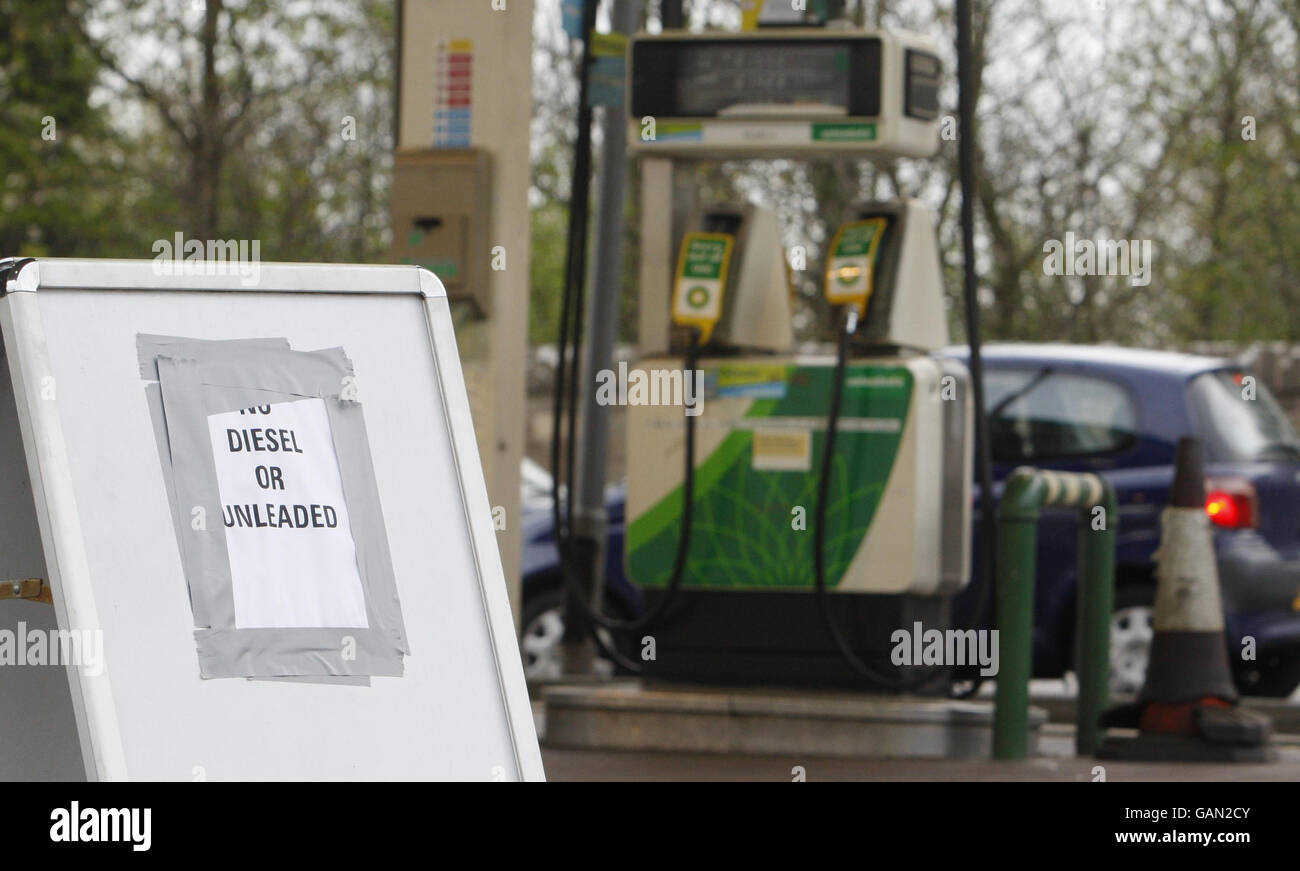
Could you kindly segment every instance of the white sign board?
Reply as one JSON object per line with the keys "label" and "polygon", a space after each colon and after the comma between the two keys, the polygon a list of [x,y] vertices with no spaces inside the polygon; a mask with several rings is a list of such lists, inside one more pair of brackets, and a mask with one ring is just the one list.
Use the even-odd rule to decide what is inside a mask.
{"label": "white sign board", "polygon": [[[40,260],[27,263],[0,283],[0,320],[6,361],[0,384],[0,421],[16,419],[22,439],[0,439],[0,468],[22,468],[24,474],[0,475],[0,518],[39,547],[0,549],[0,577],[41,575],[53,589],[53,616],[48,605],[0,602],[0,625],[22,620],[103,640],[98,664],[0,670],[0,723],[9,735],[41,735],[37,754],[22,739],[0,743],[0,773],[20,779],[67,775],[67,758],[80,756],[89,779],[214,780],[449,779],[462,780],[542,779],[542,767],[447,301],[437,278],[419,268],[262,264],[257,287],[242,287],[238,275],[159,276],[148,261]],[[358,523],[380,523],[407,644],[401,670],[333,680],[204,679],[196,650],[197,606],[186,583],[193,568],[178,543],[202,526],[195,502],[177,500],[162,447],[170,444],[172,469],[201,460],[212,489],[207,531],[225,539],[238,633],[322,633],[318,626],[360,638],[377,612],[358,607],[357,574],[366,583],[368,537],[357,536]],[[176,432],[158,432],[136,346],[144,334],[200,341],[287,342],[295,349],[342,349],[355,372],[355,412],[338,399],[301,397],[207,409],[181,456]],[[356,502],[356,469],[364,466],[376,509],[346,513]],[[338,414],[364,436],[343,453]],[[162,378],[162,391],[184,387]],[[167,427],[180,420],[168,405]]]}

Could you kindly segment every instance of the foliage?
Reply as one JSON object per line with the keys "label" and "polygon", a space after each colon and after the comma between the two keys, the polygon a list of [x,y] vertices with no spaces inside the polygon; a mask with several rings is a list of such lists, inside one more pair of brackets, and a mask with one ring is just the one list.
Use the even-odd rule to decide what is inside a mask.
{"label": "foliage", "polygon": [[[1174,345],[1195,340],[1300,339],[1300,82],[1295,73],[1300,34],[1300,0],[1153,0],[1141,4],[974,0],[977,93],[977,259],[987,337]],[[150,257],[152,241],[172,237],[258,239],[265,260],[386,260],[392,154],[393,2],[384,0],[0,0],[0,236],[4,254]],[[861,159],[701,163],[678,179],[700,199],[744,198],[769,204],[781,219],[786,247],[804,246],[808,268],[793,276],[799,337],[824,339],[830,327],[820,288],[825,242],[856,201],[917,196],[935,208],[954,338],[962,336],[956,142],[946,139],[936,159],[877,163]],[[553,341],[562,289],[576,101],[575,48],[560,29],[557,0],[537,0],[535,21],[530,341]],[[1044,272],[1044,245],[1071,232],[1080,238],[1150,240],[1156,256],[1149,285],[1121,276],[1056,276]],[[848,11],[862,24],[932,32],[949,71],[955,68],[952,0],[849,0]],[[620,294],[622,339],[635,337],[638,176],[629,174],[623,282],[599,292]],[[737,26],[737,0],[691,0],[692,28]],[[950,78],[942,94],[947,113],[955,115],[956,89]]]}
{"label": "foliage", "polygon": [[[5,253],[151,257],[153,240],[172,240],[178,231],[189,238],[258,240],[263,260],[372,260],[385,258],[392,143],[392,5],[384,0],[304,2],[300,0],[210,0],[206,3],[135,0],[44,2],[40,0],[0,0],[7,31],[17,35],[3,49],[0,147],[6,169],[5,204],[0,231]],[[54,117],[60,134],[56,143],[40,140],[40,118]]]}

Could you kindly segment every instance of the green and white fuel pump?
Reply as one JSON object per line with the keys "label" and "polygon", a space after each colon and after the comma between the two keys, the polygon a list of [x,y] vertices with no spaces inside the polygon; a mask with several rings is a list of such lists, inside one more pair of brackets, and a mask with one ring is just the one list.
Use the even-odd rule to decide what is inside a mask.
{"label": "green and white fuel pump", "polygon": [[[703,390],[695,436],[692,533],[673,616],[655,628],[656,658],[644,665],[647,674],[664,678],[724,681],[770,681],[861,685],[839,645],[888,686],[896,670],[888,660],[894,630],[920,622],[927,628],[948,628],[948,601],[969,580],[971,447],[971,412],[964,366],[931,354],[949,341],[931,213],[921,203],[868,203],[837,235],[828,258],[827,295],[845,314],[838,359],[759,351],[754,345],[721,344],[701,325],[699,368]],[[684,464],[683,408],[661,404],[629,406],[627,570],[653,606],[671,573],[681,531]],[[639,368],[647,382],[682,365],[680,357],[645,358]],[[692,235],[687,234],[679,271],[690,271]],[[729,287],[735,303],[748,289]],[[944,685],[942,677],[930,672],[936,690]],[[679,280],[677,300],[690,289]]]}
{"label": "green and white fuel pump", "polygon": [[700,159],[930,156],[938,147],[939,60],[930,40],[911,33],[798,30],[636,36],[629,45],[629,123],[642,174],[641,358],[628,383],[697,386],[693,406],[664,399],[628,403],[627,571],[655,618],[635,624],[655,636],[656,657],[641,664],[647,677],[710,682],[751,681],[946,690],[946,674],[902,672],[890,661],[891,637],[898,628],[947,629],[951,597],[969,582],[972,412],[965,367],[933,354],[949,341],[932,212],[915,200],[863,204],[835,236],[827,256],[826,294],[842,321],[837,358],[793,354],[788,276],[774,213],[753,203],[697,205],[688,186],[674,185],[677,165]]}

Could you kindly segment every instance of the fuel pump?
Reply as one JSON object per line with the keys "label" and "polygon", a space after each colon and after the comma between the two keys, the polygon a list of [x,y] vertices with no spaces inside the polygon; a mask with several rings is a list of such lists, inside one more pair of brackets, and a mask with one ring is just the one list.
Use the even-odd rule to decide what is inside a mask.
{"label": "fuel pump", "polygon": [[[888,653],[897,628],[947,629],[949,599],[969,580],[970,414],[965,367],[933,354],[949,341],[932,213],[917,200],[864,204],[836,235],[827,260],[827,295],[846,315],[836,359],[714,346],[699,359],[705,390],[693,483],[692,537],[683,578],[671,574],[665,551],[686,521],[677,501],[682,443],[670,437],[674,416],[662,407],[629,408],[628,571],[651,604],[672,593],[681,615],[656,631],[660,655],[645,671],[655,677],[726,682],[753,680],[860,686],[864,675],[879,689],[899,688]],[[909,685],[944,691],[947,677],[931,669],[909,678]],[[652,357],[642,369],[665,365]]]}
{"label": "fuel pump", "polygon": [[[636,622],[596,621],[617,630],[654,626],[657,655],[644,663],[645,675],[676,680],[862,686],[944,692],[947,675],[930,669],[900,681],[889,655],[896,629],[947,629],[950,599],[969,579],[972,410],[965,368],[934,353],[949,341],[932,213],[916,200],[864,204],[837,234],[828,253],[828,296],[845,318],[835,357],[791,353],[788,277],[773,214],[749,203],[697,207],[676,172],[696,160],[779,157],[812,160],[824,154],[921,158],[937,151],[939,64],[932,41],[913,33],[771,30],[740,34],[639,34],[629,43],[629,137],[641,168],[640,361],[627,371],[628,482],[625,521],[626,575],[641,589],[646,609]],[[691,383],[693,403],[671,401],[674,375],[681,390]]]}

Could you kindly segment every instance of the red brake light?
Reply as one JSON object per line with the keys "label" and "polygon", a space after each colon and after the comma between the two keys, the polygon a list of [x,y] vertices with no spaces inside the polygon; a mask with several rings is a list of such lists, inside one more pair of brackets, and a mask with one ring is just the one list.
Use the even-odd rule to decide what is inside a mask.
{"label": "red brake light", "polygon": [[1211,522],[1220,527],[1236,529],[1241,528],[1252,528],[1257,525],[1256,496],[1254,486],[1246,479],[1207,479],[1206,484],[1206,495],[1205,510]]}

